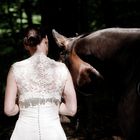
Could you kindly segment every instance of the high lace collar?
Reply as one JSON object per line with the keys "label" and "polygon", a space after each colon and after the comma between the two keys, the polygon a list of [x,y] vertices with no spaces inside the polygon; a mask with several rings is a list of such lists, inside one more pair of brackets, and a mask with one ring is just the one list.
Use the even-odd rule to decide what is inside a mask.
{"label": "high lace collar", "polygon": [[40,63],[45,64],[43,63],[51,65],[55,63],[55,61],[47,56],[44,52],[36,52],[28,59],[34,63]]}
{"label": "high lace collar", "polygon": [[43,52],[36,52],[28,59],[33,59],[44,58],[48,58],[46,54]]}

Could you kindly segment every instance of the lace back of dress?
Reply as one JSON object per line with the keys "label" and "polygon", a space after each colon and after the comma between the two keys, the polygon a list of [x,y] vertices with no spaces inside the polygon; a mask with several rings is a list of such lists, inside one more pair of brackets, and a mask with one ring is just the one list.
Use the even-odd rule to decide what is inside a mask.
{"label": "lace back of dress", "polygon": [[12,67],[18,87],[19,93],[19,103],[21,107],[25,107],[26,108],[31,106],[35,106],[39,104],[44,105],[48,103],[54,104],[57,105],[60,103],[61,99],[62,93],[66,79],[67,70],[64,66],[64,65],[49,58],[44,55],[45,54],[40,53],[38,54],[36,54],[30,58],[20,62],[15,63]]}

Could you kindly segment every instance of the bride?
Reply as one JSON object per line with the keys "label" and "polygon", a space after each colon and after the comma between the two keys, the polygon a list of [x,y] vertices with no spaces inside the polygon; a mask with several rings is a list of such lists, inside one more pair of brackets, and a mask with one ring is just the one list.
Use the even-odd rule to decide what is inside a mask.
{"label": "bride", "polygon": [[[66,136],[60,122],[59,114],[71,116],[75,115],[77,108],[77,103],[76,96],[71,76],[65,64],[56,61],[47,57],[48,49],[48,41],[47,37],[42,39],[39,31],[34,27],[28,27],[25,34],[24,41],[24,45],[31,55],[32,56],[28,58],[19,62],[15,62],[11,67],[8,74],[6,88],[5,92],[4,111],[6,115],[11,116],[15,115],[19,113],[19,116],[12,134],[10,140],[66,140]],[[63,96],[64,102],[61,101]]]}

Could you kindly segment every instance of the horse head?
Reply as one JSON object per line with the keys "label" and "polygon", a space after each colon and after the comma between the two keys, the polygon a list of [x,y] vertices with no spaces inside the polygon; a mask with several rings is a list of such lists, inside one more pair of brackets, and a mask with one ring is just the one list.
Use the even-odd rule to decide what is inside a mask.
{"label": "horse head", "polygon": [[77,49],[82,49],[77,47],[76,48],[77,42],[79,42],[82,37],[82,35],[76,36],[77,37],[72,37],[68,38],[63,35],[59,34],[57,31],[53,30],[52,29],[52,33],[55,40],[58,46],[64,50],[60,53],[60,60],[66,64],[70,71],[73,79],[74,84],[76,87],[80,87],[85,86],[92,82],[94,78],[103,78],[101,74],[100,74],[98,70],[97,70],[92,66],[88,63],[82,60],[77,54]]}

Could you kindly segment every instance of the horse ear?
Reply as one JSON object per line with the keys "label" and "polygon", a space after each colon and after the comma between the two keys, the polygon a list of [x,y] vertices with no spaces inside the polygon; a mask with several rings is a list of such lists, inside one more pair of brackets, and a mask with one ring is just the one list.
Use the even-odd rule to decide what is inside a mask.
{"label": "horse ear", "polygon": [[69,42],[69,39],[63,35],[62,35],[59,33],[54,29],[52,30],[52,34],[58,46],[62,48],[67,49],[67,46]]}

